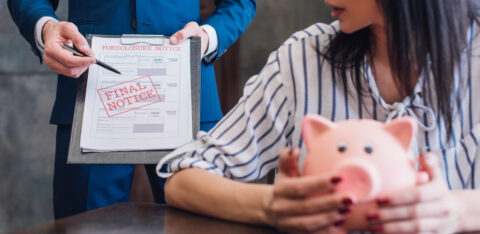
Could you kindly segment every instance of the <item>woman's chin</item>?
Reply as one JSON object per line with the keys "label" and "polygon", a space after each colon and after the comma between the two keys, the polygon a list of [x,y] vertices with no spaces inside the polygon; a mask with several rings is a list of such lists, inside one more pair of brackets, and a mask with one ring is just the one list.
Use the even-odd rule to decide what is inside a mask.
{"label": "woman's chin", "polygon": [[348,28],[344,29],[345,28],[340,28],[340,31],[346,34],[351,34],[355,32],[357,30],[353,30]]}
{"label": "woman's chin", "polygon": [[340,22],[340,31],[341,31],[346,34],[351,34],[362,29],[365,27],[360,27],[348,24],[349,23],[344,22],[343,23],[341,19]]}
{"label": "woman's chin", "polygon": [[343,33],[350,34],[356,31],[352,26],[347,23],[342,20],[339,20],[339,25],[340,29]]}

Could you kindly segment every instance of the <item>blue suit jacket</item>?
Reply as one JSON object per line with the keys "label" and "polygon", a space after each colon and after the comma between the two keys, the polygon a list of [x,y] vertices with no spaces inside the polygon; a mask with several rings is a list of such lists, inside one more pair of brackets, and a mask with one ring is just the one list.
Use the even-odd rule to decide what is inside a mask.
{"label": "blue suit jacket", "polygon": [[[217,7],[216,11],[204,21],[200,22],[200,7],[199,0],[82,0],[69,0],[69,21],[77,25],[81,34],[107,34],[116,35],[137,33],[142,34],[160,34],[168,36],[183,28],[186,23],[193,21],[203,24],[209,24],[216,29],[219,41],[217,54],[203,60],[202,64],[201,95],[201,122],[210,122],[219,120],[222,116],[218,98],[216,82],[212,64],[216,59],[224,53],[229,46],[235,42],[254,17],[256,9],[256,0],[215,0]],[[32,46],[32,50],[38,55],[34,35],[35,24],[42,16],[50,16],[56,18],[53,7],[49,0],[8,0],[8,6],[11,14],[22,34]],[[56,98],[51,118],[51,124],[71,124],[73,116],[78,80],[59,75]]]}

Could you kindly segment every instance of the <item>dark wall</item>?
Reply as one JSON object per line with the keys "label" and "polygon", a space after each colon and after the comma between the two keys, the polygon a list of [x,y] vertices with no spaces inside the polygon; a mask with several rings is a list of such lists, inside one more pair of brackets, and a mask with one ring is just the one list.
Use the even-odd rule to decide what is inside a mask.
{"label": "dark wall", "polygon": [[[56,87],[56,75],[40,64],[38,58],[33,55],[27,42],[21,37],[8,12],[6,1],[0,1],[0,15],[2,19],[0,26],[0,176],[0,232],[10,231],[48,221],[53,218],[52,195],[53,157],[55,133],[55,127],[49,124],[49,117],[54,98]],[[62,3],[58,12],[60,17],[64,18],[66,14],[66,5]]]}

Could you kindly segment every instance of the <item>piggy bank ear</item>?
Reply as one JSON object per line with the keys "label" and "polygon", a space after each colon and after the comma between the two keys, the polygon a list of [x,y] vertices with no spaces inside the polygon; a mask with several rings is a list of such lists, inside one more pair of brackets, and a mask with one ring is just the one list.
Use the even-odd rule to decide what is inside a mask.
{"label": "piggy bank ear", "polygon": [[412,139],[416,134],[417,132],[417,124],[413,118],[409,117],[401,117],[403,118],[396,119],[391,122],[387,124],[385,124],[384,129],[385,130],[394,136],[400,143],[405,150],[408,150]]}
{"label": "piggy bank ear", "polygon": [[326,131],[335,127],[335,124],[331,121],[319,115],[309,115],[305,116],[302,122],[302,135],[304,140],[307,147],[309,147],[314,144],[313,139],[317,136],[325,132]]}

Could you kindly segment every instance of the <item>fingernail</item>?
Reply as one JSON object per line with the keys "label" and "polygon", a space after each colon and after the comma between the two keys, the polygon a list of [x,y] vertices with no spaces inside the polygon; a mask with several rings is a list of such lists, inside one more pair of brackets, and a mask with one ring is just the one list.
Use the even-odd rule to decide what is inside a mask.
{"label": "fingernail", "polygon": [[170,38],[171,43],[173,44],[177,43],[178,39],[174,36]]}
{"label": "fingernail", "polygon": [[345,221],[343,220],[338,220],[340,221],[336,221],[334,224],[334,226],[338,226],[336,227],[343,225]]}
{"label": "fingernail", "polygon": [[374,221],[379,220],[379,215],[378,213],[374,213],[372,214],[368,214],[366,217],[367,220],[370,221]]}
{"label": "fingernail", "polygon": [[377,204],[380,206],[384,205],[388,205],[390,202],[391,201],[387,198],[383,198],[385,199],[379,199],[377,200]]}
{"label": "fingernail", "polygon": [[294,151],[294,148],[292,147],[290,147],[289,152],[289,156],[292,156]]}
{"label": "fingernail", "polygon": [[342,201],[343,204],[347,206],[354,204],[353,203],[352,199],[348,198],[344,198]]}
{"label": "fingernail", "polygon": [[344,208],[340,208],[338,211],[339,213],[343,215],[349,213],[351,212],[349,211],[351,211],[349,207],[342,207]]}
{"label": "fingernail", "polygon": [[374,225],[371,227],[371,231],[376,232],[383,232],[384,230],[383,226],[381,225]]}
{"label": "fingernail", "polygon": [[331,182],[334,186],[335,185],[341,182],[342,180],[342,178],[340,177],[333,177],[332,179],[331,177]]}

